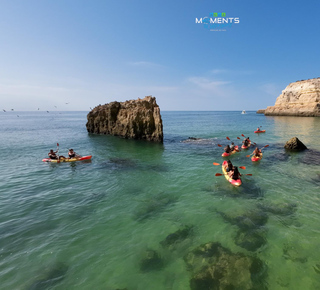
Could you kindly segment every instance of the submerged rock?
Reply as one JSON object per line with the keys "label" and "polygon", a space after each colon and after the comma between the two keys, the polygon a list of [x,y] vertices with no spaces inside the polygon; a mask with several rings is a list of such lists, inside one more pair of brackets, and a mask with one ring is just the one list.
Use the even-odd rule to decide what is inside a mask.
{"label": "submerged rock", "polygon": [[150,271],[157,270],[161,269],[163,266],[163,262],[159,254],[154,250],[149,249],[144,252],[143,257],[140,262],[140,269],[142,272],[146,272]]}
{"label": "submerged rock", "polygon": [[266,244],[266,236],[265,238],[266,231],[259,230],[255,229],[247,231],[243,231],[239,230],[235,239],[235,244],[249,251],[253,252],[257,250],[262,246]]}
{"label": "submerged rock", "polygon": [[264,263],[257,258],[245,255],[241,253],[232,253],[229,249],[225,248],[218,242],[211,242],[198,247],[186,255],[184,259],[189,269],[192,273],[192,277],[190,281],[190,288],[193,290],[203,290],[212,289],[216,290],[239,289],[266,289],[264,282],[266,274],[266,269]]}
{"label": "submerged rock", "polygon": [[88,121],[86,125],[88,133],[107,134],[133,139],[139,139],[163,143],[163,126],[159,107],[156,102],[156,97],[148,96],[143,99],[133,100],[122,102],[115,102],[95,107],[87,116]]}
{"label": "submerged rock", "polygon": [[308,148],[296,137],[292,137],[289,141],[288,140],[284,146],[285,149],[293,151],[302,151]]}
{"label": "submerged rock", "polygon": [[177,199],[173,196],[169,194],[163,193],[161,193],[154,196],[150,199],[146,201],[141,205],[140,204],[137,210],[136,210],[134,215],[135,219],[141,221],[150,217],[162,211],[167,206],[175,202],[176,202]]}
{"label": "submerged rock", "polygon": [[262,209],[264,211],[269,212],[276,215],[284,215],[282,216],[290,215],[296,212],[297,208],[297,207],[296,203],[281,203],[266,202],[258,204],[258,207]]}
{"label": "submerged rock", "polygon": [[169,247],[184,240],[190,236],[192,234],[193,228],[192,226],[186,226],[182,229],[180,229],[173,233],[168,235],[164,240],[159,243],[164,247]]}
{"label": "submerged rock", "polygon": [[308,150],[304,152],[304,153],[301,157],[299,161],[305,164],[312,165],[320,165],[320,152],[315,150]]}
{"label": "submerged rock", "polygon": [[283,257],[294,262],[297,262],[304,263],[308,261],[308,258],[304,255],[303,251],[304,251],[302,247],[296,242],[294,243],[286,243],[284,244],[283,253]]}
{"label": "submerged rock", "polygon": [[268,219],[268,215],[264,212],[260,210],[247,210],[247,211],[241,214],[234,212],[226,213],[217,211],[222,217],[224,220],[234,225],[236,225],[241,229],[251,229],[258,228],[265,225],[267,223]]}
{"label": "submerged rock", "polygon": [[317,265],[313,266],[314,269],[317,274],[320,274],[320,264],[315,264]]}
{"label": "submerged rock", "polygon": [[56,263],[47,273],[43,274],[43,278],[36,281],[27,289],[32,290],[40,290],[49,289],[51,288],[65,278],[65,276],[68,270],[68,266],[66,264],[62,263]]}

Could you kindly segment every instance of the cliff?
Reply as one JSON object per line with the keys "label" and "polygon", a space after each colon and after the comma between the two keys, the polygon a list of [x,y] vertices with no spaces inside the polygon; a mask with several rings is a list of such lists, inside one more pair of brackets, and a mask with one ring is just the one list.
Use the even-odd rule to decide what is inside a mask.
{"label": "cliff", "polygon": [[157,105],[155,97],[148,96],[143,99],[131,100],[124,102],[113,102],[95,107],[87,116],[88,121],[86,125],[88,133],[107,134],[133,139],[140,139],[157,142],[163,142],[163,126],[159,106]]}
{"label": "cliff", "polygon": [[316,78],[314,79],[304,80],[291,83],[283,90],[281,94],[277,99],[274,106],[267,107],[265,111],[265,115],[275,115],[308,116],[320,116],[320,78]]}

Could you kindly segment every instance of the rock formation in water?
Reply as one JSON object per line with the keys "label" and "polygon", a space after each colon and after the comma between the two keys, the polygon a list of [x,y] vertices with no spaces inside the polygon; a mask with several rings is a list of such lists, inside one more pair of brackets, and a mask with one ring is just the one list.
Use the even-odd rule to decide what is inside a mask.
{"label": "rock formation in water", "polygon": [[255,113],[260,114],[264,114],[265,113],[265,109],[260,109]]}
{"label": "rock formation in water", "polygon": [[239,289],[259,289],[263,290],[267,288],[264,282],[267,275],[265,264],[259,259],[251,256],[247,256],[241,253],[232,253],[229,249],[225,248],[218,242],[211,242],[202,245],[187,254],[184,258],[188,268],[192,273],[190,284],[190,289],[195,290],[212,289],[216,290]]}
{"label": "rock formation in water", "polygon": [[284,147],[285,149],[289,150],[298,151],[302,151],[308,148],[296,137],[294,137],[292,138],[288,141],[286,143]]}
{"label": "rock formation in water", "polygon": [[143,99],[133,100],[122,102],[113,102],[95,107],[87,116],[88,121],[86,125],[88,133],[107,134],[133,139],[140,139],[157,142],[163,142],[163,126],[159,107],[156,102],[156,97],[148,96]]}
{"label": "rock formation in water", "polygon": [[264,114],[267,115],[307,116],[320,116],[320,78],[314,78],[316,79],[303,80],[291,83],[282,91],[282,93],[277,99],[274,106],[270,106],[266,109]]}

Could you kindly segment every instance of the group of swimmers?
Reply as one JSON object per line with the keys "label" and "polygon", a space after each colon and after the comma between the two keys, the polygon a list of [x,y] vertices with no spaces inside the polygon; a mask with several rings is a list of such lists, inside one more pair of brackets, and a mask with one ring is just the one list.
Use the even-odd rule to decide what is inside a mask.
{"label": "group of swimmers", "polygon": [[[54,152],[52,148],[48,154],[49,158],[55,160],[67,159],[67,158],[61,155],[59,156],[57,155],[58,151],[59,150],[55,151]],[[75,158],[80,158],[81,156],[76,153],[73,149],[69,149],[68,154],[68,159]]]}

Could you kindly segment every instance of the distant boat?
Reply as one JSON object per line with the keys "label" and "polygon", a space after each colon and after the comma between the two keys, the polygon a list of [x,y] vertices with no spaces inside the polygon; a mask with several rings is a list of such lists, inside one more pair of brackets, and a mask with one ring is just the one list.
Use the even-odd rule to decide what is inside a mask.
{"label": "distant boat", "polygon": [[244,109],[241,114],[246,114],[246,111]]}

